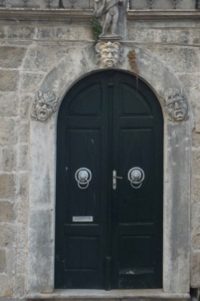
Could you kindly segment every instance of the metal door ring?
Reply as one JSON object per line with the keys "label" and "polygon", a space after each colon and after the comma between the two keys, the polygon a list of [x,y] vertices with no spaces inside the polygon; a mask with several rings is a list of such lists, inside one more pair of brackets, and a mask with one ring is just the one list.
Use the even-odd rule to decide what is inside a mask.
{"label": "metal door ring", "polygon": [[128,179],[130,182],[131,186],[135,189],[139,189],[142,185],[143,182],[145,178],[145,174],[143,170],[139,167],[133,167],[135,168],[131,168],[128,173]]}
{"label": "metal door ring", "polygon": [[76,172],[75,175],[75,179],[77,182],[78,186],[80,189],[84,189],[88,188],[90,182],[92,178],[92,174],[90,170],[88,168],[82,167],[83,168],[79,168]]}

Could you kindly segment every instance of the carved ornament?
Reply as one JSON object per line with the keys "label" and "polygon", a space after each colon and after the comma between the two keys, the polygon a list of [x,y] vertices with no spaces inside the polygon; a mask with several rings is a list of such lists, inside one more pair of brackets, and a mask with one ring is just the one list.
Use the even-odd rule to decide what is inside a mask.
{"label": "carved ornament", "polygon": [[49,91],[45,93],[42,93],[40,90],[33,104],[32,109],[31,116],[35,119],[43,122],[47,120],[54,112],[56,112],[58,104],[58,99],[53,91]]}
{"label": "carved ornament", "polygon": [[97,53],[97,59],[100,64],[101,67],[104,68],[110,68],[118,66],[123,60],[123,50],[122,46],[120,42],[112,41],[101,41],[97,43],[95,49]]}
{"label": "carved ornament", "polygon": [[165,103],[169,117],[173,120],[176,121],[182,121],[187,119],[188,115],[188,104],[186,98],[183,93],[184,92],[177,90],[179,89],[170,89],[167,94],[166,96]]}

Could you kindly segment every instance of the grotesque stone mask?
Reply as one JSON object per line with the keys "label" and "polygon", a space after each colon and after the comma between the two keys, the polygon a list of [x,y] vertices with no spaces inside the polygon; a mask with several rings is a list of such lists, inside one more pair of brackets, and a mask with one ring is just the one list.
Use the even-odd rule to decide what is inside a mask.
{"label": "grotesque stone mask", "polygon": [[171,118],[176,121],[181,121],[186,119],[188,112],[188,105],[185,96],[179,91],[175,89],[171,89],[173,90],[169,91],[166,101],[166,105],[168,113]]}
{"label": "grotesque stone mask", "polygon": [[50,91],[43,94],[41,93],[43,92],[39,92],[37,97],[33,104],[32,112],[31,115],[37,120],[41,121],[45,121],[57,110],[58,100],[54,92]]}
{"label": "grotesque stone mask", "polygon": [[97,58],[103,68],[110,68],[115,67],[123,60],[122,51],[122,47],[120,43],[118,42],[112,42],[108,41],[110,42],[101,42],[97,43],[96,48],[97,54]]}

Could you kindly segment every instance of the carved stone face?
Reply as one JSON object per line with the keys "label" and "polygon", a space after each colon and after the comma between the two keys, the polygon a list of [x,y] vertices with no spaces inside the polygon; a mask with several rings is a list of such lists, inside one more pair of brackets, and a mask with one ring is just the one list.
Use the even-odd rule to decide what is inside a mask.
{"label": "carved stone face", "polygon": [[53,112],[53,110],[52,106],[43,100],[40,100],[36,105],[36,109],[37,115],[39,120],[44,121],[46,121],[48,118]]}
{"label": "carved stone face", "polygon": [[57,101],[58,101],[54,93],[53,92],[49,92],[42,94],[40,91],[38,95],[38,96],[34,103],[33,109],[32,116],[38,120],[42,121],[46,121],[52,114],[52,113],[56,111],[57,107]]}
{"label": "carved stone face", "polygon": [[95,48],[97,52],[97,58],[103,68],[110,68],[115,67],[123,60],[122,51],[122,47],[120,43],[118,42],[112,42],[108,41],[110,42],[98,42]]}
{"label": "carved stone face", "polygon": [[184,98],[180,95],[173,98],[168,98],[167,103],[167,108],[169,116],[174,120],[179,121],[181,121],[185,119],[187,115],[188,110],[188,106],[187,103]]}
{"label": "carved stone face", "polygon": [[112,46],[113,45],[109,45],[103,49],[101,53],[101,58],[102,66],[105,67],[113,67],[117,65],[119,57],[118,49],[117,48]]}

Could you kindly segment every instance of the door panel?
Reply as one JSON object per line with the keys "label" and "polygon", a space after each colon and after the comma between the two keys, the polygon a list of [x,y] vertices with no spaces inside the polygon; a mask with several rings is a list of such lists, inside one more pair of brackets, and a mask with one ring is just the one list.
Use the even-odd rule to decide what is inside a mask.
{"label": "door panel", "polygon": [[[103,71],[87,77],[79,82],[68,92],[61,105],[58,118],[57,165],[56,239],[55,284],[55,288],[94,288],[103,289],[157,288],[162,286],[162,203],[163,143],[163,124],[162,113],[158,102],[152,91],[142,81],[127,73],[116,71]],[[132,187],[128,177],[128,171],[134,167],[139,167],[144,170],[145,178],[139,190]],[[75,178],[76,171],[82,167],[88,168],[92,174],[92,178],[87,189],[81,189]],[[113,169],[121,177],[117,181],[117,188],[113,189],[112,182]]]}
{"label": "door panel", "polygon": [[[119,93],[120,97],[119,99],[120,105],[122,109],[121,114],[121,116],[132,115],[137,116],[135,115],[140,115],[140,116],[144,115],[149,116],[151,115],[151,108],[146,100],[142,95],[138,93],[138,90],[133,88],[132,86],[127,84],[128,83],[121,82],[119,88]],[[133,100],[133,96],[134,98],[134,103]]]}
{"label": "door panel", "polygon": [[101,92],[101,84],[94,84],[94,85],[87,87],[84,88],[86,89],[83,89],[77,94],[72,98],[71,103],[69,107],[69,115],[75,116],[76,115],[85,116],[83,115],[92,116],[98,115],[99,117],[101,113],[101,99],[102,101]]}
{"label": "door panel", "polygon": [[[83,236],[68,236],[66,240],[66,249],[67,253],[66,262],[66,269],[71,270],[90,270],[90,271],[99,269],[98,268],[99,256],[99,242],[97,237],[93,236],[86,236],[86,234],[83,238]],[[86,249],[90,250],[90,252],[85,252]]]}
{"label": "door panel", "polygon": [[[130,275],[145,273],[150,272],[151,274],[153,270],[152,266],[153,254],[153,248],[152,250],[153,243],[153,239],[151,235],[126,235],[120,236],[120,245],[119,250],[120,248],[119,257],[121,258],[120,267],[120,274],[125,275]],[[149,254],[148,258],[146,255],[146,251],[148,249]],[[141,263],[142,261],[142,267],[141,265],[140,261]],[[140,260],[137,259],[140,258]]]}
{"label": "door panel", "polygon": [[[142,222],[146,221],[149,222],[152,220],[151,215],[152,210],[151,209],[153,203],[151,199],[153,196],[151,192],[151,184],[152,164],[151,160],[152,154],[152,131],[147,129],[143,130],[134,129],[132,130],[120,130],[119,145],[120,145],[119,152],[118,166],[119,174],[123,176],[123,178],[127,180],[119,182],[118,198],[119,223],[132,222]],[[139,167],[145,170],[145,180],[141,188],[137,190],[133,189],[129,182],[127,178],[128,172],[132,167]]]}
{"label": "door panel", "polygon": [[[96,130],[88,130],[90,129],[77,130],[71,129],[66,131],[66,142],[67,140],[66,149],[69,144],[70,148],[68,152],[69,155],[66,164],[66,179],[69,188],[66,196],[69,201],[66,205],[66,209],[68,213],[68,217],[67,222],[72,222],[72,216],[93,216],[93,221],[98,222],[100,218],[100,206],[98,199],[102,198],[101,197],[101,188],[99,184],[101,180],[101,156],[100,152],[101,146],[101,135],[100,131]],[[92,171],[92,180],[89,185],[90,189],[86,189],[82,190],[78,187],[77,183],[74,179],[75,172],[82,167],[86,167]]]}

